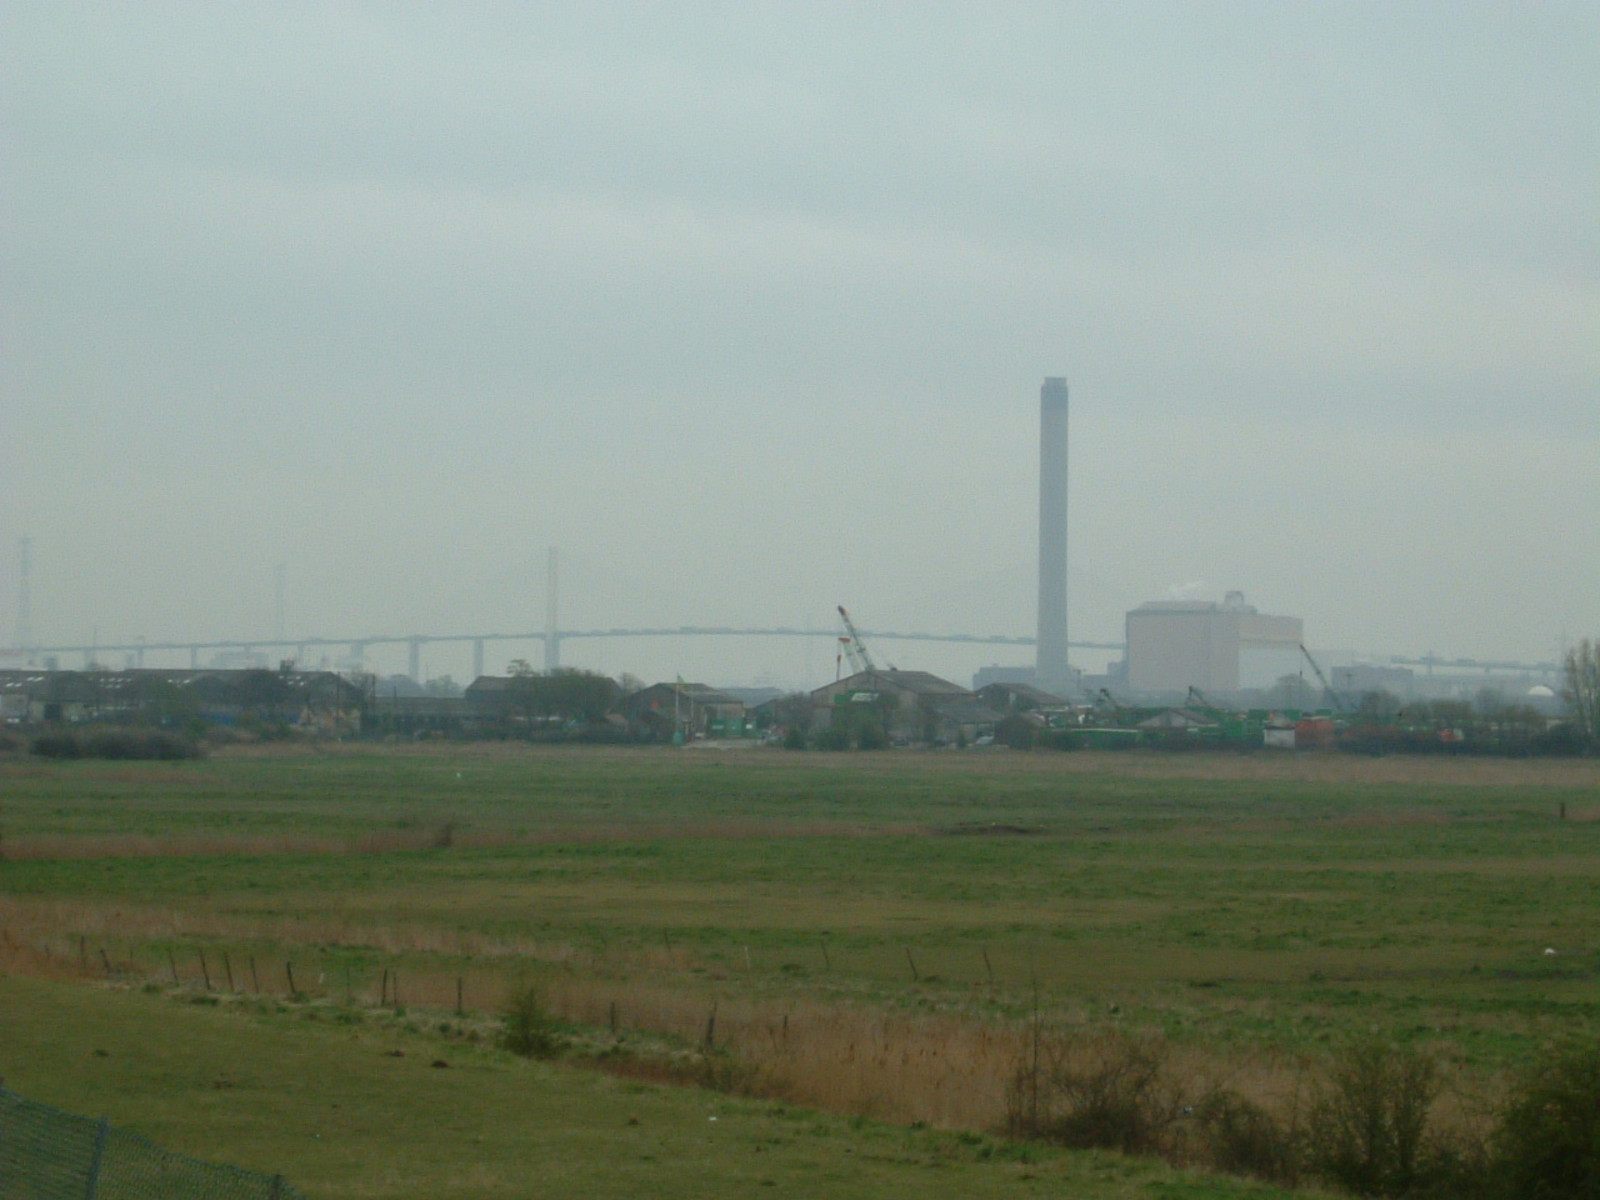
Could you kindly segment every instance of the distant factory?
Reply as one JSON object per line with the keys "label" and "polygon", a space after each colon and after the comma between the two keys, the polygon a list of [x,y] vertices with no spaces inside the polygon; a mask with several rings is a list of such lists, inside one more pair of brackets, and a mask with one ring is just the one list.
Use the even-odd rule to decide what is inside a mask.
{"label": "distant factory", "polygon": [[1232,591],[1222,603],[1183,600],[1147,602],[1126,614],[1126,687],[1137,693],[1184,692],[1188,687],[1224,694],[1271,687],[1277,680],[1302,669],[1303,624],[1299,617],[1267,615],[1246,603],[1242,592]]}
{"label": "distant factory", "polygon": [[[1126,659],[1114,672],[1116,684],[1134,693],[1182,693],[1190,687],[1226,694],[1267,687],[1301,668],[1302,621],[1296,617],[1265,615],[1246,603],[1241,592],[1230,592],[1222,603],[1195,601],[1156,601],[1141,605],[1126,616]],[[1082,693],[1085,681],[1068,663],[1068,387],[1064,378],[1047,377],[1040,390],[1038,598],[1035,669],[993,669],[980,673],[980,681],[1028,682],[1063,697]]]}

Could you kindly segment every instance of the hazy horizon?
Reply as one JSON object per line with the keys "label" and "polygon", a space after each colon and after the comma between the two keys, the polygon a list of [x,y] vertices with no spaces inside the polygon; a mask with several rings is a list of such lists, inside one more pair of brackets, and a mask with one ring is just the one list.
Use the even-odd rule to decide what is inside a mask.
{"label": "hazy horizon", "polygon": [[[1059,374],[1071,387],[1069,634],[1074,641],[1120,641],[1124,612],[1148,600],[1240,590],[1262,611],[1302,617],[1309,645],[1331,651],[1549,661],[1565,640],[1600,636],[1600,94],[1600,10],[1587,3],[1268,4],[731,5],[57,4],[19,0],[0,9],[0,251],[0,644],[17,636],[20,542],[30,538],[33,644],[270,638],[281,616],[289,638],[542,630],[547,547],[560,547],[563,627],[832,626],[842,602],[865,628],[1027,636],[1034,625],[1039,385]],[[563,661],[616,674],[791,686],[833,677],[827,643],[614,641],[566,644]],[[1030,664],[1031,650],[897,643],[878,656],[959,679],[988,663]],[[466,676],[471,648],[427,650],[423,674]]]}

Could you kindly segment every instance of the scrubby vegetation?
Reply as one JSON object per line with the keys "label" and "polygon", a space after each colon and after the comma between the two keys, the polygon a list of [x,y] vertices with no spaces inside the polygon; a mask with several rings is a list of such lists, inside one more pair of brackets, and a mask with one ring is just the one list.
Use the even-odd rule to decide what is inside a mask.
{"label": "scrubby vegetation", "polygon": [[158,729],[124,728],[91,726],[83,729],[59,728],[38,734],[32,741],[30,748],[33,754],[40,757],[58,759],[156,760],[172,761],[204,757],[204,745],[193,738]]}
{"label": "scrubby vegetation", "polygon": [[1518,1076],[1491,1140],[1490,1170],[1485,1174],[1489,1194],[1517,1200],[1545,1200],[1557,1197],[1590,1197],[1600,1195],[1600,1043],[1588,1040],[1565,1040],[1548,1049]]}
{"label": "scrubby vegetation", "polygon": [[501,1009],[500,1043],[503,1048],[521,1057],[548,1058],[559,1052],[564,1042],[548,1012],[541,991],[533,984],[521,982],[509,991]]}
{"label": "scrubby vegetation", "polygon": [[1292,1187],[1308,1181],[1358,1197],[1426,1197],[1441,1200],[1550,1200],[1600,1196],[1600,1040],[1571,1038],[1547,1049],[1514,1076],[1496,1098],[1480,1094],[1476,1112],[1444,1114],[1445,1080],[1436,1054],[1372,1033],[1352,1038],[1305,1064],[1296,1088],[1270,1107],[1196,1075],[1159,1035],[1047,1033],[1035,1029],[1021,1048],[1008,1093],[1007,1133],[1071,1148],[1114,1150],[1245,1175]]}

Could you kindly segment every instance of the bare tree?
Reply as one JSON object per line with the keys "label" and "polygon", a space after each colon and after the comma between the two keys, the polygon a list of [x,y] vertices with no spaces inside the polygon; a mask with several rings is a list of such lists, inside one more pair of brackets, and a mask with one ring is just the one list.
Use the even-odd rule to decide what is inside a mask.
{"label": "bare tree", "polygon": [[1564,695],[1580,735],[1590,744],[1600,743],[1600,644],[1587,638],[1567,651],[1564,662],[1566,686]]}

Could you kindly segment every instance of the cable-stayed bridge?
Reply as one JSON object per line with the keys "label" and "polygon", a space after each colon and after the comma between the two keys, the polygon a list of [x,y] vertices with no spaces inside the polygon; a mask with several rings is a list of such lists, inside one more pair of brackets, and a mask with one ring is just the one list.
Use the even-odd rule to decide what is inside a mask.
{"label": "cable-stayed bridge", "polygon": [[[69,644],[15,648],[5,653],[8,658],[81,655],[86,665],[98,661],[100,654],[130,655],[135,666],[143,666],[146,653],[187,653],[191,667],[199,667],[202,652],[242,651],[248,653],[274,651],[302,662],[312,650],[339,650],[355,661],[363,660],[369,647],[405,645],[409,653],[409,675],[415,679],[420,674],[423,647],[439,643],[471,643],[474,676],[483,674],[485,645],[492,642],[517,641],[542,643],[545,669],[561,666],[561,646],[565,641],[607,638],[742,637],[810,638],[838,641],[838,629],[783,627],[722,627],[680,626],[579,630],[551,629],[505,633],[374,635],[347,637],[272,637],[185,642],[140,640],[116,643]],[[863,630],[861,636],[872,641],[912,641],[1011,646],[1034,646],[1034,636],[1020,636]],[[1071,642],[1077,648],[1121,651],[1121,642]]]}
{"label": "cable-stayed bridge", "polygon": [[[561,645],[567,641],[628,638],[766,638],[817,639],[836,644],[841,635],[839,629],[776,626],[738,627],[684,625],[673,627],[642,627],[568,630],[560,628],[514,632],[422,634],[372,634],[344,637],[266,637],[189,641],[137,639],[133,641],[41,645],[0,649],[0,667],[79,655],[84,666],[103,662],[102,655],[118,654],[134,667],[144,667],[146,654],[187,654],[190,668],[200,668],[202,654],[245,653],[309,662],[310,651],[322,651],[324,657],[355,663],[365,662],[369,648],[404,646],[408,655],[408,676],[420,680],[424,647],[435,644],[471,644],[473,677],[484,674],[485,648],[490,643],[517,642],[542,644],[543,666],[548,670],[561,665]],[[1562,676],[1560,664],[1443,657],[1432,652],[1419,657],[1383,656],[1388,665],[1423,668],[1429,677],[1437,672],[1475,677],[1486,683],[1511,676],[1559,688]],[[914,632],[861,630],[862,639],[874,643],[900,641],[1032,648],[1037,640],[1031,635]],[[1125,653],[1125,642],[1070,641],[1071,648]]]}

